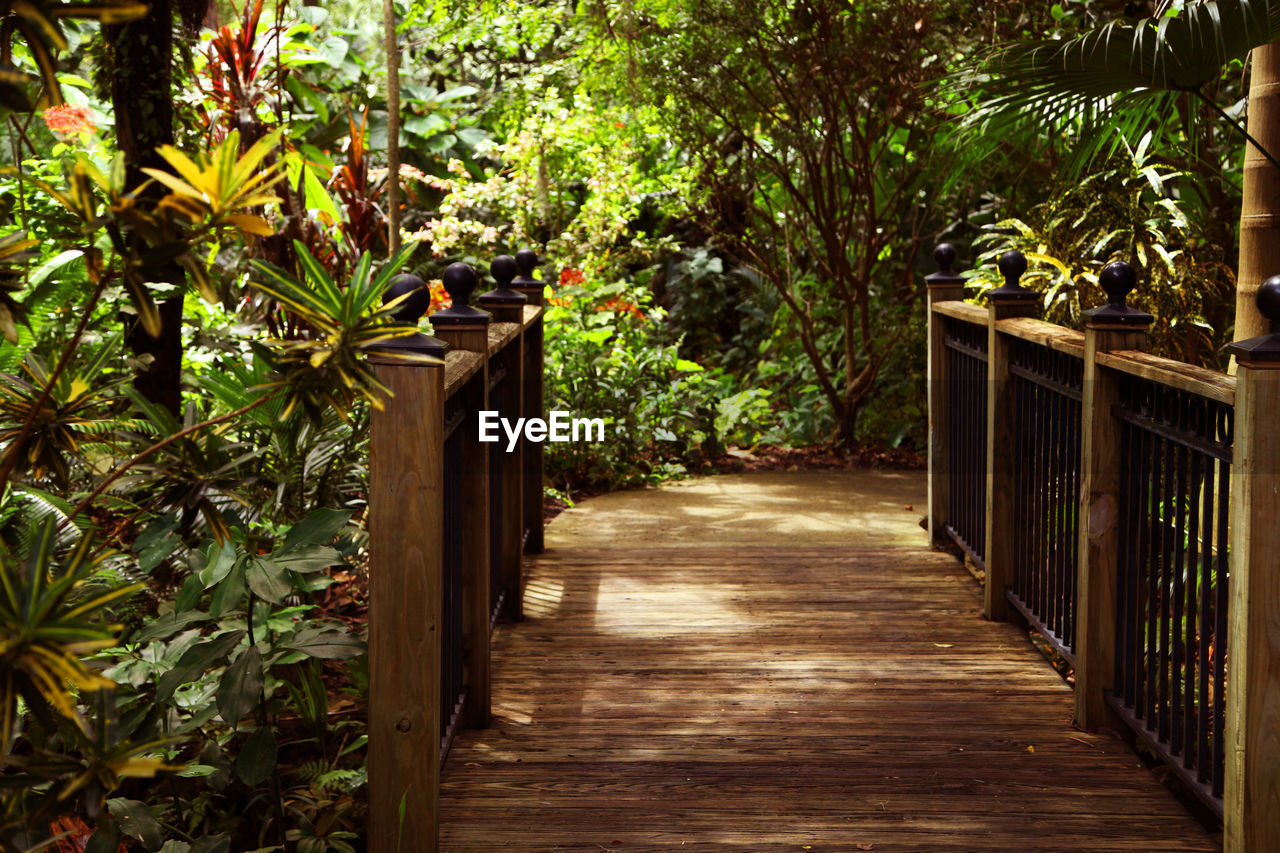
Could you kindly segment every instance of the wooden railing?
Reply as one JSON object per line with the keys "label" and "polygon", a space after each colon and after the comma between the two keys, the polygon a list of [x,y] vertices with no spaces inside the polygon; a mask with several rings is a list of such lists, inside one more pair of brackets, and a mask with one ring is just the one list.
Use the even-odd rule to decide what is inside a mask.
{"label": "wooden railing", "polygon": [[[486,727],[490,720],[490,636],[498,619],[520,619],[522,553],[542,548],[542,447],[521,437],[510,451],[505,433],[494,443],[480,442],[480,412],[495,412],[514,423],[519,417],[543,417],[542,282],[530,277],[537,258],[525,249],[516,258],[496,257],[489,268],[499,287],[478,297],[483,310],[468,305],[478,280],[471,267],[454,263],[443,276],[454,305],[430,318],[438,339],[420,335],[405,342],[405,349],[438,357],[430,364],[386,357],[375,362],[376,375],[395,395],[371,419],[369,521],[369,850],[433,853],[438,845],[439,771],[459,727]],[[400,316],[416,321],[421,311]]]}
{"label": "wooden railing", "polygon": [[[1227,851],[1280,850],[1280,482],[1280,276],[1259,291],[1259,305],[1277,333],[1232,345],[1239,367],[1234,377],[1142,353],[1151,317],[1124,304],[1136,278],[1127,264],[1110,264],[1099,277],[1111,303],[1086,313],[1083,333],[1034,320],[1040,298],[1018,284],[1027,262],[1015,251],[999,260],[1006,285],[989,292],[987,310],[962,302],[964,281],[950,270],[956,254],[950,247],[938,247],[939,272],[929,277],[930,529],[933,538],[956,542],[985,572],[985,614],[990,619],[1022,618],[1075,667],[1076,719],[1083,727],[1129,729],[1223,818]],[[984,401],[985,420],[975,428],[975,411]],[[973,388],[980,366],[984,390]]]}

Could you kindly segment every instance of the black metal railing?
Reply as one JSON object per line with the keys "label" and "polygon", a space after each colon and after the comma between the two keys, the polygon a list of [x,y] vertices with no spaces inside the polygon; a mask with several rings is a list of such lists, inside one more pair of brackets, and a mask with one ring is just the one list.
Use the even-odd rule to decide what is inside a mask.
{"label": "black metal railing", "polygon": [[989,344],[987,327],[951,317],[943,317],[946,355],[948,447],[947,488],[948,514],[944,529],[981,567],[985,562],[986,514],[986,444],[988,392],[987,361]]}
{"label": "black metal railing", "polygon": [[1082,358],[1027,340],[1010,340],[1009,380],[1015,414],[1015,440],[1011,452],[1013,499],[1015,519],[1008,599],[1063,657],[1074,662],[1081,443]]}
{"label": "black metal railing", "polygon": [[1121,473],[1120,540],[1117,579],[1116,673],[1112,705],[1144,741],[1220,814],[1223,787],[1228,571],[1227,539],[1233,423],[1233,406],[1126,374],[1113,414],[1121,423],[1123,469]]}
{"label": "black metal railing", "polygon": [[446,760],[466,697],[464,626],[463,622],[462,505],[464,443],[469,432],[474,433],[474,405],[468,405],[474,396],[464,390],[450,397],[445,405],[443,459],[443,539],[442,606],[440,723],[442,744],[440,758],[442,764]]}

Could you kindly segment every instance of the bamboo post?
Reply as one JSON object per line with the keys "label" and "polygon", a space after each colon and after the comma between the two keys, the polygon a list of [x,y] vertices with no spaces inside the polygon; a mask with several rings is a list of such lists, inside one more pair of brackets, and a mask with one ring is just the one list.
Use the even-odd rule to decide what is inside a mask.
{"label": "bamboo post", "polygon": [[948,429],[948,399],[950,390],[946,370],[945,324],[941,317],[934,314],[933,307],[937,302],[962,300],[964,295],[964,278],[951,272],[957,252],[949,243],[936,246],[933,256],[939,271],[926,276],[928,345],[927,364],[928,410],[928,530],[932,541],[946,539],[944,527],[948,521]]}
{"label": "bamboo post", "polygon": [[1280,850],[1280,587],[1280,427],[1280,275],[1263,282],[1255,299],[1260,312],[1270,323],[1271,333],[1230,345],[1238,366],[1235,409],[1229,532],[1228,680],[1226,697],[1224,807],[1224,850],[1230,853]]}
{"label": "bamboo post", "polygon": [[403,853],[436,853],[438,846],[440,720],[440,635],[443,564],[443,366],[414,364],[388,359],[371,359],[376,376],[395,395],[382,410],[371,413],[369,512],[370,525],[369,658],[369,842],[371,850],[399,850]]}
{"label": "bamboo post", "polygon": [[[544,552],[543,492],[544,470],[544,446],[534,442],[524,448],[524,469],[523,478],[524,500],[524,528],[528,533],[524,546],[525,553],[536,554]],[[545,418],[544,401],[544,329],[542,312],[525,330],[525,347],[524,404],[523,415],[527,418]],[[539,261],[535,252],[528,248],[517,251],[515,258],[520,273],[512,282],[511,287],[525,296],[527,305],[543,307],[544,284],[541,280],[532,278],[532,274]]]}
{"label": "bamboo post", "polygon": [[1085,347],[1083,367],[1081,479],[1078,551],[1075,712],[1078,725],[1090,729],[1114,725],[1104,695],[1114,681],[1116,599],[1121,442],[1119,424],[1112,414],[1112,407],[1119,399],[1119,375],[1097,365],[1098,352],[1143,349],[1147,330],[1154,318],[1125,304],[1125,298],[1136,285],[1136,272],[1127,262],[1113,262],[1103,269],[1098,280],[1109,299],[1109,304],[1085,312]]}
{"label": "bamboo post", "polygon": [[1012,575],[1012,545],[1016,520],[1012,500],[1013,486],[1009,450],[1014,440],[1014,402],[1008,390],[1010,343],[997,329],[998,322],[1008,318],[1032,316],[1038,312],[1039,294],[1021,287],[1019,280],[1028,267],[1022,252],[1010,251],[1001,256],[997,265],[1005,280],[1004,286],[988,292],[990,319],[989,326],[987,456],[985,589],[984,614],[988,620],[1004,621],[1009,613],[1006,590]]}
{"label": "bamboo post", "polygon": [[[506,450],[499,456],[502,467],[502,529],[499,534],[502,584],[508,593],[503,602],[502,616],[516,622],[522,618],[522,537],[524,526],[523,451],[530,444],[522,437],[511,450]],[[514,258],[503,254],[491,261],[490,272],[498,287],[481,295],[478,301],[499,322],[517,324],[522,331],[496,354],[506,372],[506,377],[499,389],[501,396],[500,406],[502,411],[524,417],[523,389],[524,381],[523,317],[526,300],[524,295],[512,289],[511,285],[519,270]]]}

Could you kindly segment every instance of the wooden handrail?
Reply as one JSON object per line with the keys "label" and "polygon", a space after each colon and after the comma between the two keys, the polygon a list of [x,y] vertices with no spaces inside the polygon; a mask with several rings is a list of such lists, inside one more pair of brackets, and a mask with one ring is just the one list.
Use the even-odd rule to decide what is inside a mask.
{"label": "wooden handrail", "polygon": [[1078,358],[1083,357],[1084,351],[1084,335],[1080,332],[1030,317],[1020,317],[1001,320],[995,326],[999,333],[1035,343]]}
{"label": "wooden handrail", "polygon": [[984,326],[988,325],[989,319],[989,313],[986,308],[967,302],[955,300],[947,300],[933,303],[930,307],[932,312],[964,321]]}
{"label": "wooden handrail", "polygon": [[1126,351],[1098,352],[1097,363],[1103,366],[1166,386],[1230,405],[1235,405],[1237,378],[1221,372],[1176,361],[1140,351]]}

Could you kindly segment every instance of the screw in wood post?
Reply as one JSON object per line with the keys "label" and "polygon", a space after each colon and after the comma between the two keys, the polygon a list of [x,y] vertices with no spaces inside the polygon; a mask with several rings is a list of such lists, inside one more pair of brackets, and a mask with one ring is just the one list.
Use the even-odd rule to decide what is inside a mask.
{"label": "screw in wood post", "polygon": [[1097,364],[1098,352],[1144,349],[1152,316],[1125,304],[1125,297],[1136,287],[1137,273],[1127,262],[1112,262],[1102,269],[1098,281],[1109,298],[1109,304],[1085,311],[1081,446],[1082,475],[1079,499],[1078,566],[1075,652],[1076,658],[1075,704],[1077,724],[1090,729],[1119,727],[1104,697],[1114,683],[1116,598],[1121,457],[1121,424],[1111,413],[1120,396],[1120,375]]}
{"label": "screw in wood post", "polygon": [[523,248],[516,252],[514,257],[520,274],[512,281],[511,288],[525,295],[528,304],[540,306],[544,305],[544,281],[533,278],[533,270],[542,263],[533,249]]}
{"label": "screw in wood post", "polygon": [[[369,729],[370,849],[433,853],[438,849],[442,597],[444,564],[442,547],[443,523],[444,363],[423,364],[381,355],[370,359],[376,377],[393,393],[382,410],[373,409],[370,416],[369,557],[372,567],[369,595]],[[422,335],[416,352],[436,353],[439,344]]]}
{"label": "screw in wood post", "polygon": [[1229,584],[1228,627],[1229,673],[1225,708],[1224,851],[1230,853],[1280,850],[1280,733],[1280,564],[1276,556],[1280,551],[1280,394],[1280,275],[1261,284],[1255,299],[1260,312],[1270,323],[1271,333],[1232,344],[1230,350],[1238,365],[1234,421],[1229,534]]}
{"label": "screw in wood post", "polygon": [[932,541],[947,540],[944,528],[948,521],[948,459],[949,449],[948,400],[950,392],[946,370],[945,319],[934,313],[933,306],[939,302],[964,300],[964,278],[951,271],[957,256],[955,248],[944,242],[935,248],[933,256],[939,270],[925,277],[927,289],[927,324],[928,334],[927,369],[928,401],[928,528]]}
{"label": "screw in wood post", "polygon": [[1038,313],[1040,295],[1021,286],[1020,279],[1027,269],[1027,261],[1021,252],[1015,250],[1002,254],[997,265],[1005,280],[1004,285],[987,293],[990,315],[989,326],[987,456],[985,587],[984,613],[989,620],[1004,621],[1008,614],[1007,588],[1012,575],[1015,512],[1012,504],[1013,482],[1008,448],[1014,446],[1014,438],[1018,425],[1014,423],[1015,409],[1009,381],[1010,340],[999,332],[998,323],[1006,319],[1033,316]]}
{"label": "screw in wood post", "polygon": [[495,321],[504,322],[523,323],[523,309],[527,301],[525,295],[512,289],[512,283],[519,271],[515,259],[507,255],[501,255],[494,259],[490,266],[490,273],[497,284],[496,288],[481,295],[478,300],[481,307],[491,313]]}

